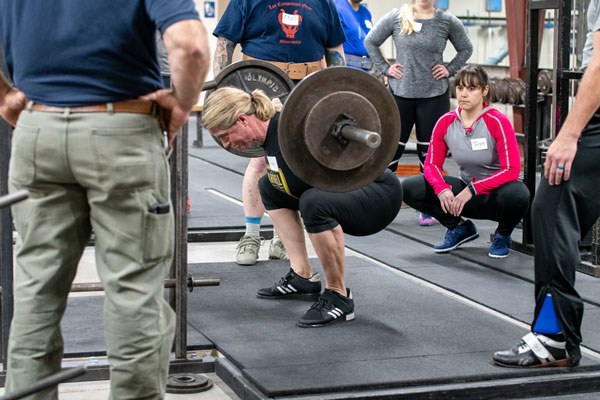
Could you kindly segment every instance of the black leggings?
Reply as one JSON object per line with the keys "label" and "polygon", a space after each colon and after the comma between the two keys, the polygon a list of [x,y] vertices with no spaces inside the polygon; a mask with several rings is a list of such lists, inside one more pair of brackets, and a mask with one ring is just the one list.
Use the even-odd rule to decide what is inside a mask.
{"label": "black leggings", "polygon": [[[461,216],[476,219],[492,220],[498,222],[498,232],[503,235],[510,235],[517,224],[525,215],[529,206],[529,192],[526,186],[520,181],[514,181],[504,184],[489,194],[476,196],[466,203]],[[461,219],[443,211],[439,199],[431,186],[421,174],[407,178],[403,182],[404,202],[413,208],[432,216],[449,229],[455,228]],[[467,186],[462,180],[456,177],[447,176],[443,179],[452,186],[452,192],[456,195]]]}
{"label": "black leggings", "polygon": [[355,236],[365,236],[379,232],[392,222],[398,213],[402,202],[402,186],[394,174],[387,170],[384,174],[373,182],[365,187],[347,193],[333,193],[314,188],[309,189],[302,193],[299,198],[294,198],[273,187],[265,175],[258,181],[262,200],[267,210],[285,209],[299,210],[307,232],[312,233],[317,233],[332,229],[340,225],[345,233]]}
{"label": "black leggings", "polygon": [[395,172],[414,125],[417,138],[417,151],[420,163],[422,167],[425,160],[432,132],[435,125],[438,120],[442,115],[450,110],[450,102],[448,90],[444,94],[430,98],[404,98],[394,95],[401,117],[401,135],[397,150],[392,160],[388,166],[389,169]]}

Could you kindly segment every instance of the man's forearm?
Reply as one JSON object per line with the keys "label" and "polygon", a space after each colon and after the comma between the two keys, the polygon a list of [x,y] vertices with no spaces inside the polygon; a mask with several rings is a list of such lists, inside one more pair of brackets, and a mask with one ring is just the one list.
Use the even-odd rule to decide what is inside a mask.
{"label": "man's forearm", "polygon": [[219,36],[217,40],[217,44],[214,57],[213,64],[213,73],[215,77],[226,67],[232,63],[233,53],[236,45],[237,44],[221,36]]}
{"label": "man's forearm", "polygon": [[166,48],[169,55],[169,63],[171,67],[171,79],[174,95],[180,105],[187,110],[191,109],[197,102],[208,71],[210,60],[206,29],[199,20],[185,20],[174,24],[165,31],[164,38]]}

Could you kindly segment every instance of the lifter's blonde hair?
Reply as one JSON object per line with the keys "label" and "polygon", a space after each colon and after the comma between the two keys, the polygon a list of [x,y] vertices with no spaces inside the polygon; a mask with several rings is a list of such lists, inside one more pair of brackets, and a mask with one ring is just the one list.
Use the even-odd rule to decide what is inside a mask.
{"label": "lifter's blonde hair", "polygon": [[211,132],[229,128],[236,123],[239,114],[245,114],[250,115],[255,114],[257,118],[263,121],[271,119],[278,111],[269,98],[262,90],[256,89],[250,94],[233,87],[224,87],[216,90],[205,100],[202,112],[202,124],[204,128]]}

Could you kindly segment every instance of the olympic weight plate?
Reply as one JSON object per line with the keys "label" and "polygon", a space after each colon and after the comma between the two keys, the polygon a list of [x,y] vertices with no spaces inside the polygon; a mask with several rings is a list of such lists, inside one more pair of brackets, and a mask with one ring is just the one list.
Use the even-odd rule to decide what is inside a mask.
{"label": "olympic weight plate", "polygon": [[[291,91],[294,85],[293,81],[280,69],[267,62],[259,60],[244,60],[232,64],[228,66],[219,73],[215,79],[214,85],[209,85],[217,89],[223,87],[234,87],[249,93],[257,89],[264,91],[267,96],[272,99],[277,98],[283,103]],[[226,150],[236,155],[250,158],[264,156],[264,152],[260,145],[256,145],[244,150],[239,150],[231,148]],[[214,138],[217,143],[222,147],[224,147],[219,139]]]}
{"label": "olympic weight plate", "polygon": [[213,384],[212,380],[202,375],[183,373],[178,374],[171,374],[168,378],[166,392],[169,393],[179,394],[188,393],[197,393],[206,391],[212,388]]}
{"label": "olympic weight plate", "polygon": [[[287,98],[281,113],[278,129],[279,142],[283,156],[294,173],[301,179],[312,186],[329,192],[346,192],[360,188],[372,182],[385,171],[397,148],[400,135],[400,116],[395,100],[389,91],[374,77],[357,69],[346,67],[333,67],[313,73],[296,85]],[[378,132],[381,136],[381,144],[374,150],[365,145],[352,144],[343,149],[332,152],[318,150],[331,130],[331,120],[340,114],[355,120],[359,128]],[[324,103],[334,112],[325,111]]]}

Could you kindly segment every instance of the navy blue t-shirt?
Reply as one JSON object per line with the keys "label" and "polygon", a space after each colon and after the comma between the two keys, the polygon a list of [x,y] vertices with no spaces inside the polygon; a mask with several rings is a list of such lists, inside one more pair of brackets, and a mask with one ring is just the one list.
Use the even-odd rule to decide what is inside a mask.
{"label": "navy blue t-shirt", "polygon": [[364,39],[372,27],[372,16],[370,11],[363,5],[359,5],[358,11],[355,11],[347,0],[334,0],[338,11],[339,15],[346,37],[346,41],[343,46],[345,53],[362,57],[363,56],[368,57],[368,53],[364,45]]}
{"label": "navy blue t-shirt", "polygon": [[325,48],[331,48],[341,44],[346,40],[336,9],[331,0],[304,0],[284,1],[262,0],[231,0],[212,35],[221,36],[235,43],[239,43],[244,54],[255,58],[269,61],[290,62],[310,62],[322,59],[325,53]]}
{"label": "navy blue t-shirt", "polygon": [[16,85],[29,99],[42,104],[62,107],[86,105],[132,99],[154,91],[162,87],[156,53],[155,34],[156,29],[162,32],[175,22],[199,18],[192,0],[130,0],[116,2],[112,0],[51,0],[43,1],[21,0],[0,0],[0,35],[3,41],[9,71]]}

